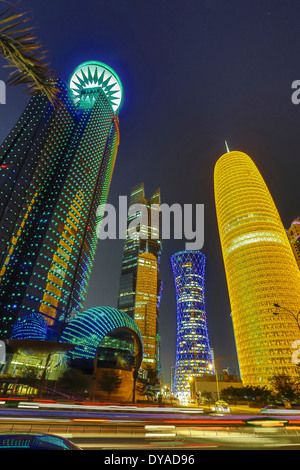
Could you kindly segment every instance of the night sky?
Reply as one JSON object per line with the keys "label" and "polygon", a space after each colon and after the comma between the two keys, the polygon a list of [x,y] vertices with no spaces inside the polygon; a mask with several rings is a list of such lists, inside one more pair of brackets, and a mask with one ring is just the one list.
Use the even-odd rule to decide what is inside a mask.
{"label": "night sky", "polygon": [[[17,7],[19,11],[29,11],[38,37],[48,52],[49,62],[58,76],[67,81],[78,64],[89,59],[100,60],[111,66],[120,76],[124,89],[124,99],[120,114],[120,144],[108,202],[117,206],[119,195],[128,195],[132,186],[144,181],[147,198],[160,187],[162,202],[169,204],[205,204],[205,239],[203,251],[207,257],[206,274],[206,309],[210,343],[217,358],[229,358],[236,355],[227,289],[216,220],[213,189],[213,172],[216,161],[224,152],[226,139],[231,150],[241,150],[251,156],[261,172],[271,192],[286,228],[299,214],[300,107],[291,103],[292,81],[300,79],[300,1],[254,0],[235,1],[227,0],[101,0],[68,1],[62,0],[22,0]],[[164,384],[170,380],[170,369],[175,360],[176,328],[175,291],[169,258],[174,252],[185,249],[185,240],[164,240],[161,271],[164,288],[160,312],[161,360]],[[108,240],[99,242],[85,307],[117,304],[123,240]],[[4,139],[21,114],[28,100],[21,87],[8,88],[6,105],[0,105],[0,140]],[[221,364],[230,367],[231,372],[237,372],[237,362],[226,359]],[[7,70],[1,67],[0,79],[7,80]]]}

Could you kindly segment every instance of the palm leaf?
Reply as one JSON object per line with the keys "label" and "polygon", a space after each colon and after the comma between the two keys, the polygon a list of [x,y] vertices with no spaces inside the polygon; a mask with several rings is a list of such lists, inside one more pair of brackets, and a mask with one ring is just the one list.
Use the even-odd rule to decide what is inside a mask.
{"label": "palm leaf", "polygon": [[13,69],[6,84],[14,86],[22,84],[26,84],[25,91],[32,95],[37,91],[42,94],[46,95],[53,105],[60,100],[60,91],[56,84],[56,79],[50,70],[49,65],[45,62],[46,54],[42,49],[40,44],[34,35],[32,27],[23,28],[22,26],[29,20],[25,13],[12,14],[12,6],[0,13],[0,54],[9,62],[5,66]]}

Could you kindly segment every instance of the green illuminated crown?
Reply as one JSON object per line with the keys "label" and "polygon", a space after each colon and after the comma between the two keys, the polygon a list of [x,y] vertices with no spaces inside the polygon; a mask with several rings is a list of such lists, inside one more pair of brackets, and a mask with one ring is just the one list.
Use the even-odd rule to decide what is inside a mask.
{"label": "green illuminated crown", "polygon": [[80,102],[86,106],[92,106],[100,89],[104,91],[115,113],[116,113],[120,106],[122,99],[122,85],[120,80],[115,71],[105,64],[98,61],[88,61],[81,64],[76,68],[71,77],[69,82],[69,86],[72,93],[74,102],[76,103]]}

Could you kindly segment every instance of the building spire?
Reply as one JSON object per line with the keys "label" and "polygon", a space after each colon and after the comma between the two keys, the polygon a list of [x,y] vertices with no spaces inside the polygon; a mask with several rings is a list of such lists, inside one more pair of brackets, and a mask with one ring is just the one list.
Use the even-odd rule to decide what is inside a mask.
{"label": "building spire", "polygon": [[225,141],[225,145],[227,153],[228,152],[230,152],[226,139]]}

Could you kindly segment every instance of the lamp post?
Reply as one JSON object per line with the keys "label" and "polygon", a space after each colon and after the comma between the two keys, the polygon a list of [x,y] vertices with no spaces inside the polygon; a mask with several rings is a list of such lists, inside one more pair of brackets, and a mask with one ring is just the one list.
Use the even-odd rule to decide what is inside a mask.
{"label": "lamp post", "polygon": [[[272,304],[277,308],[284,310],[282,313],[285,313],[293,317],[297,323],[298,328],[300,331],[300,325],[299,321],[300,311],[296,314],[295,314],[289,310],[284,307],[283,307],[276,303]],[[279,312],[273,312],[273,315],[278,315],[281,313]]]}

